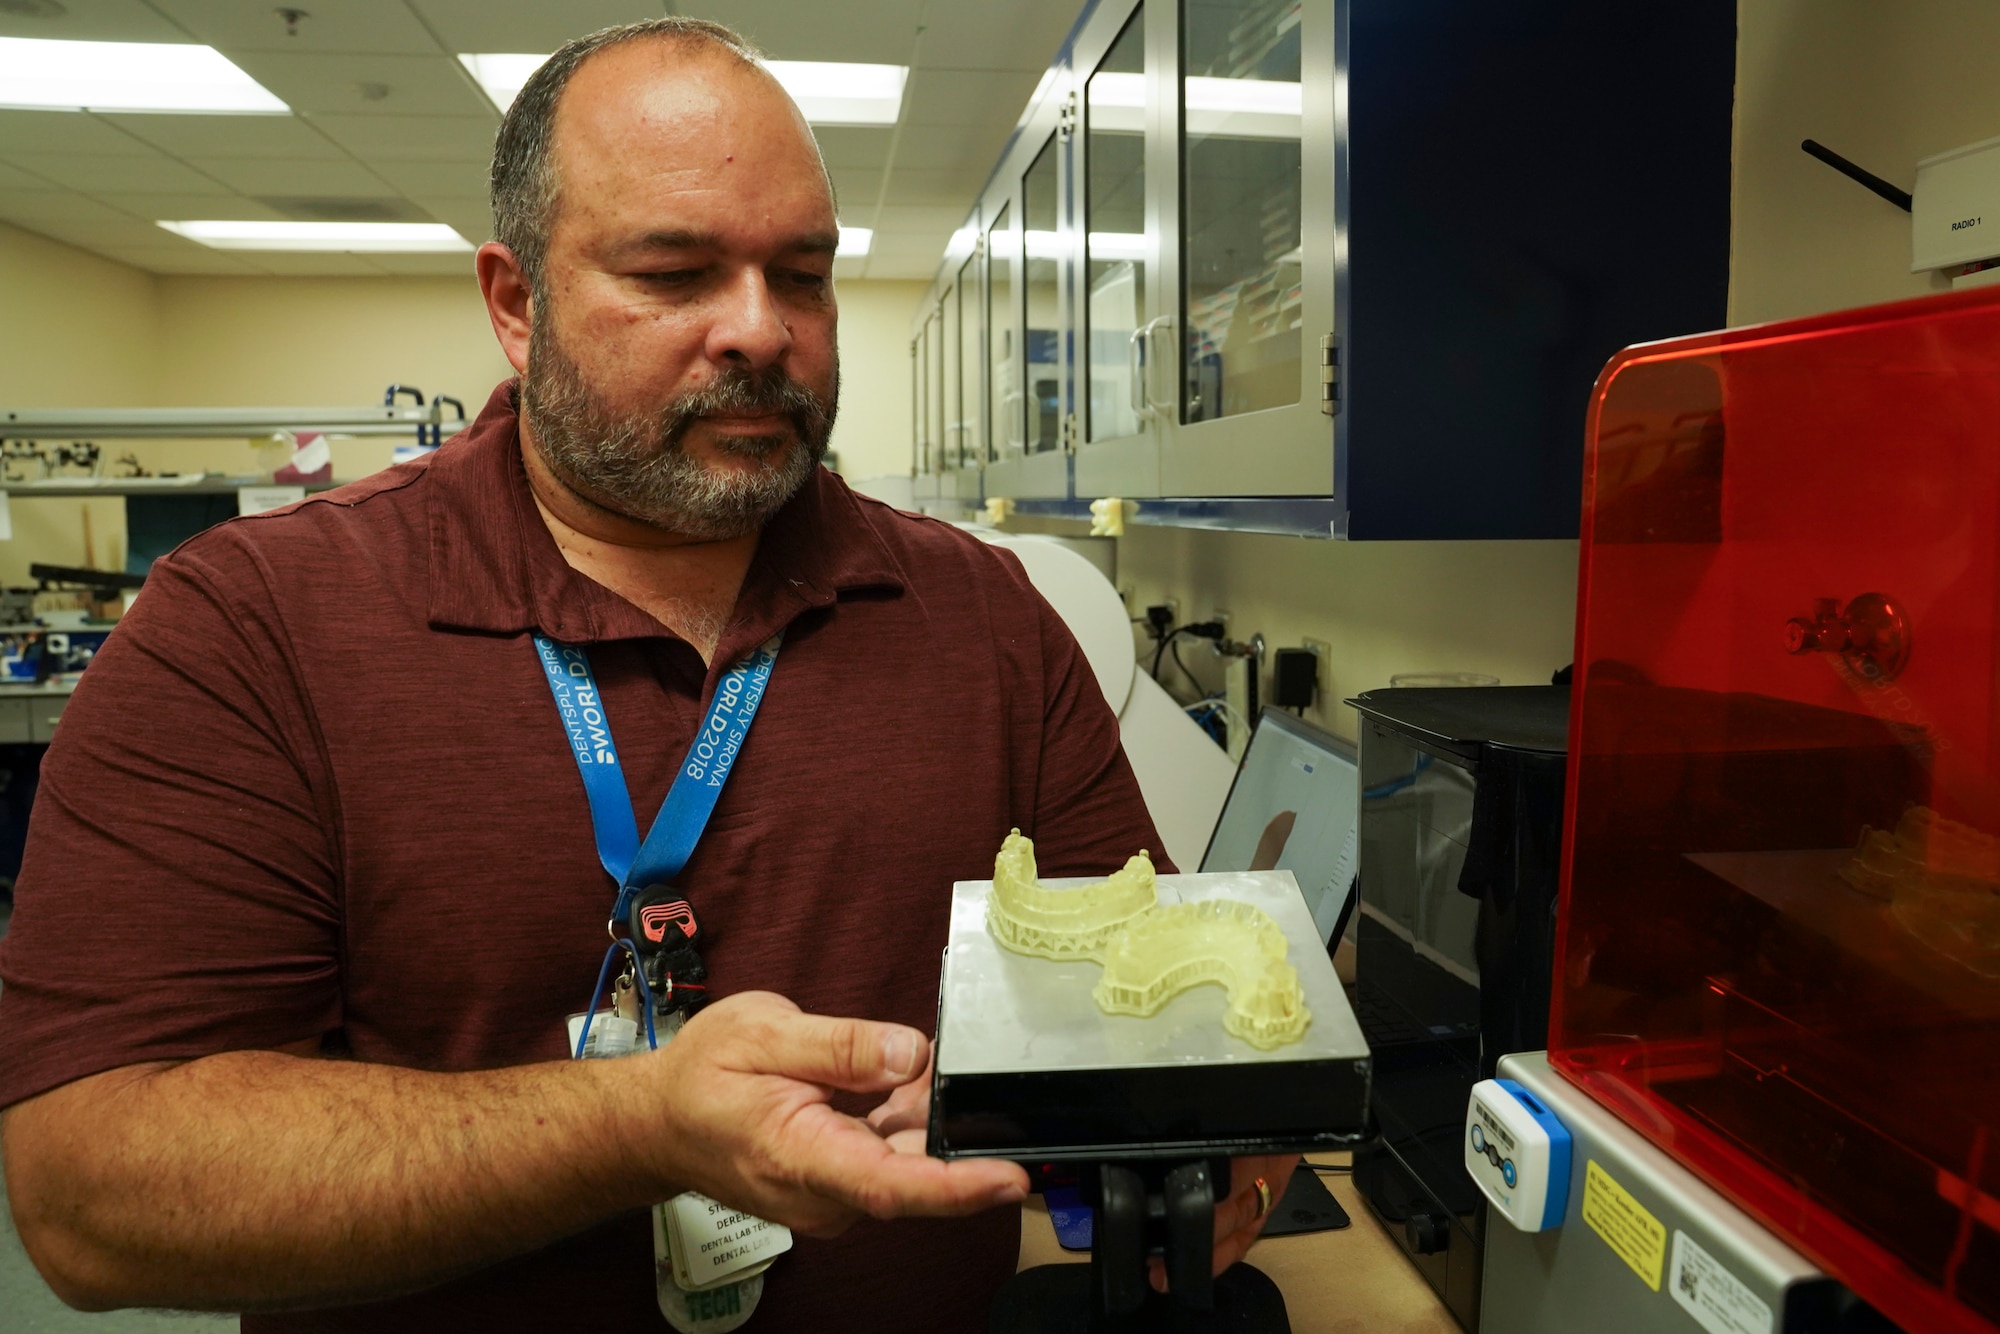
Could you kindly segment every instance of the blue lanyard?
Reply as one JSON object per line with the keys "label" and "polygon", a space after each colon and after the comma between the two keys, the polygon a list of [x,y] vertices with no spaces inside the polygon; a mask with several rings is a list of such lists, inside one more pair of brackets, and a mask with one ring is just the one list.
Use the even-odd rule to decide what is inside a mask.
{"label": "blue lanyard", "polygon": [[632,802],[612,740],[606,709],[585,650],[537,634],[534,641],[585,788],[601,863],[619,888],[611,920],[614,927],[624,922],[634,897],[646,887],[676,878],[685,867],[709,819],[763,697],[782,642],[782,630],[729,670],[719,681],[710,708],[643,844],[639,840]]}

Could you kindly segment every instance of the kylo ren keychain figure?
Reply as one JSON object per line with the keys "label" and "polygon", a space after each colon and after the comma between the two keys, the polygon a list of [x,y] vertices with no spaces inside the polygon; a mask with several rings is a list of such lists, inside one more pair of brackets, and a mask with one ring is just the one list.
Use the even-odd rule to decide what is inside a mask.
{"label": "kylo ren keychain figure", "polygon": [[689,898],[669,884],[656,884],[640,892],[632,902],[628,924],[629,938],[636,949],[652,994],[656,1014],[663,1019],[677,1014],[684,1020],[703,1004],[706,998],[705,969],[697,948],[703,934]]}

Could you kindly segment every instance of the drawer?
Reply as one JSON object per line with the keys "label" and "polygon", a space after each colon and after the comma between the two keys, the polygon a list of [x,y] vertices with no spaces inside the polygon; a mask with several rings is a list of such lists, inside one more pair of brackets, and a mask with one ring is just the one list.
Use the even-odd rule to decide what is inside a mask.
{"label": "drawer", "polygon": [[0,743],[24,743],[34,740],[31,723],[32,710],[40,701],[18,698],[0,698]]}
{"label": "drawer", "polygon": [[53,739],[56,727],[69,700],[66,695],[22,702],[28,713],[30,741],[47,743]]}

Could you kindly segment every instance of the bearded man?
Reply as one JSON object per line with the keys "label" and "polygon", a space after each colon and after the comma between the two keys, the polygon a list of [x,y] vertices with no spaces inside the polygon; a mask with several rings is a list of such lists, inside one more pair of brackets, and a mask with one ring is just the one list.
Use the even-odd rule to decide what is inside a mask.
{"label": "bearded man", "polygon": [[[496,335],[516,371],[467,430],[426,459],[198,537],[155,565],[145,592],[80,685],[47,761],[0,971],[0,1091],[8,1188],[26,1248],[61,1297],[87,1309],[140,1305],[244,1311],[244,1330],[633,1330],[730,1327],[677,1301],[648,1207],[692,1190],[799,1234],[761,1278],[753,1329],[972,1330],[1015,1261],[1024,1173],[1011,1163],[934,1161],[922,1155],[923,1092],[952,881],[983,877],[1010,826],[1031,833],[1047,874],[1097,873],[1158,842],[1086,661],[1013,559],[946,526],[858,498],[820,464],[836,408],[833,198],[810,131],[780,88],[727,29],[672,17],[579,39],[538,71],[505,117],[492,170],[496,231],[476,267]],[[595,763],[622,775],[642,830],[747,658],[770,672],[715,805],[669,879],[700,912],[709,1004],[660,1048],[616,1060],[574,1060],[566,1016],[591,1009],[615,896],[642,877],[615,856]],[[590,729],[560,710],[556,661],[588,665]],[[1218,1248],[1233,1261],[1255,1228]]]}

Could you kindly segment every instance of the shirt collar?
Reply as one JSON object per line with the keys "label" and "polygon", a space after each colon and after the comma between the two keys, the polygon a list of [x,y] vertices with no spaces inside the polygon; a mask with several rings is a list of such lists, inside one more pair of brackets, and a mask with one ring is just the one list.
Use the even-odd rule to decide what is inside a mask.
{"label": "shirt collar", "polygon": [[[521,460],[515,400],[518,380],[498,385],[475,421],[428,458],[426,484],[431,563],[426,618],[435,629],[507,634],[538,631],[571,645],[669,635],[652,616],[569,567],[538,511]],[[736,616],[717,648],[716,662],[730,662],[808,609],[830,606],[846,592],[868,589],[904,590],[906,575],[845,483],[823,467],[814,476],[767,522],[739,598]]]}

